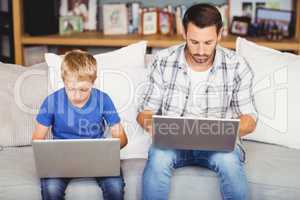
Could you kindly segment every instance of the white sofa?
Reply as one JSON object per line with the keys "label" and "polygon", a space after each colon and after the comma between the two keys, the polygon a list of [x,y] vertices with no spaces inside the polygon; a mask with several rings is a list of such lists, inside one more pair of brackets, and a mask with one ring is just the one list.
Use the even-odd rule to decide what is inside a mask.
{"label": "white sofa", "polygon": [[[30,144],[30,134],[33,130],[35,113],[41,102],[47,96],[48,88],[48,66],[44,63],[38,64],[26,69],[17,65],[0,63],[0,143],[1,147],[0,156],[0,200],[27,199],[33,200],[41,199],[39,179],[36,174],[32,148]],[[297,146],[298,142],[292,143],[284,142],[280,145],[266,144],[268,136],[259,137],[265,135],[263,125],[259,125],[258,131],[250,139],[257,141],[244,141],[247,152],[246,172],[249,180],[250,199],[267,200],[281,199],[288,200],[295,200],[300,198],[300,149],[285,147],[291,145]],[[219,181],[215,173],[206,169],[197,167],[185,167],[175,171],[172,179],[170,199],[175,200],[188,199],[186,200],[201,199],[214,200],[221,199],[219,191]],[[122,151],[122,167],[126,184],[125,191],[125,199],[130,200],[141,199],[141,180],[146,158],[146,154],[149,142],[146,136],[134,136],[130,135],[129,148]],[[101,192],[93,179],[76,179],[69,184],[66,193],[66,199],[99,199]],[[139,70],[139,77],[145,78],[147,69]],[[289,123],[297,123],[297,119],[288,118],[288,123],[287,127],[291,130]],[[127,112],[133,116],[137,115],[135,109],[128,108]],[[116,91],[123,87],[117,82],[112,82]],[[295,92],[294,88],[287,85],[289,94]],[[144,145],[144,150],[135,154],[134,152]],[[136,79],[136,74],[127,74],[129,78]],[[293,109],[300,111],[299,101]],[[265,104],[270,104],[270,99],[264,97]],[[300,85],[300,78],[296,82],[298,89]],[[300,77],[300,69],[294,72]],[[270,142],[278,143],[275,138]],[[141,144],[138,148],[134,145]],[[286,132],[285,137],[290,135]],[[135,107],[131,103],[130,107]],[[280,138],[280,142],[285,138]]]}

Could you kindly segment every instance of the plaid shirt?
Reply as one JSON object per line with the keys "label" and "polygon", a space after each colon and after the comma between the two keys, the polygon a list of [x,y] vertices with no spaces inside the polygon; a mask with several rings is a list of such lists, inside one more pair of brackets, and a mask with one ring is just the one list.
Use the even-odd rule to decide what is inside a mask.
{"label": "plaid shirt", "polygon": [[[201,104],[203,106],[199,110],[198,117],[229,118],[238,118],[242,114],[250,114],[256,121],[257,117],[257,113],[254,101],[253,89],[252,91],[254,73],[246,61],[240,56],[231,50],[217,46],[214,61],[209,73],[207,81],[205,85],[205,91],[203,99],[205,102]],[[189,115],[187,107],[189,98],[192,98],[191,83],[185,58],[184,53],[185,44],[181,44],[163,50],[156,54],[153,61],[150,66],[150,72],[148,76],[148,83],[138,111],[150,110],[156,114],[160,114],[170,116],[185,116]]]}

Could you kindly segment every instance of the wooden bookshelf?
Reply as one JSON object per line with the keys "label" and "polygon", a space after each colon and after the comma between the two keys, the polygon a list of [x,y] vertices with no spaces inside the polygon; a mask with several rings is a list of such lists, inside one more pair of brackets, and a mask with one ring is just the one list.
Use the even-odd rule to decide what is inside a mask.
{"label": "wooden bookshelf", "polygon": [[[178,44],[183,41],[180,35],[167,36],[163,35],[158,35],[144,36],[136,34],[130,35],[126,35],[108,36],[98,32],[86,32],[73,34],[64,36],[58,35],[36,36],[28,36],[23,33],[22,18],[22,0],[13,0],[14,31],[15,45],[15,60],[17,64],[23,64],[23,47],[27,45],[40,45],[73,46],[113,47],[122,47],[136,42],[142,40],[148,40],[148,47],[163,48]],[[300,6],[300,0],[296,0],[296,28],[296,33],[294,38],[290,39],[285,39],[278,42],[270,41],[260,38],[246,38],[248,39],[257,43],[257,44],[280,50],[288,51],[292,51],[298,54],[300,54]],[[234,49],[235,47],[236,36],[229,35],[229,36],[222,38],[221,45],[225,47]]]}
{"label": "wooden bookshelf", "polygon": [[[135,34],[131,35],[124,35],[110,36],[104,35],[98,32],[86,32],[82,33],[73,34],[66,36],[57,35],[37,36],[22,36],[21,41],[23,45],[59,45],[82,46],[105,46],[116,47],[125,46],[137,42],[141,40],[148,40],[148,47],[163,48],[183,42],[182,37],[179,35],[168,36],[162,35],[158,35],[144,36]],[[258,44],[272,48],[284,50],[298,51],[298,39],[289,39],[283,40],[279,42],[269,41],[264,39],[256,38],[246,38],[257,43]],[[236,36],[230,35],[222,38],[221,45],[228,48],[235,48],[235,44]]]}

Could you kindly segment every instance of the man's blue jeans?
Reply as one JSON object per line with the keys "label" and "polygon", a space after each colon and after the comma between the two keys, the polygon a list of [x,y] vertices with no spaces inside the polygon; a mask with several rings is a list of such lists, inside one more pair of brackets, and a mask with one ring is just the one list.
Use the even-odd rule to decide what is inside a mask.
{"label": "man's blue jeans", "polygon": [[[42,196],[43,200],[63,200],[65,195],[65,191],[68,184],[72,179],[70,178],[42,178],[41,181]],[[100,177],[96,178],[96,180],[98,184],[101,188],[104,200],[123,200],[124,192],[124,188],[125,184],[123,179],[120,175],[116,177]]]}
{"label": "man's blue jeans", "polygon": [[220,184],[221,194],[224,200],[243,200],[248,198],[248,190],[247,179],[245,174],[243,165],[244,160],[240,148],[236,147],[234,151],[228,153],[223,152],[192,150],[185,150],[163,149],[156,147],[152,145],[149,151],[148,160],[145,167],[143,177],[143,189],[142,194],[144,200],[167,200],[169,195],[172,172],[174,169],[191,165],[195,165],[205,167],[216,172],[220,179]]}

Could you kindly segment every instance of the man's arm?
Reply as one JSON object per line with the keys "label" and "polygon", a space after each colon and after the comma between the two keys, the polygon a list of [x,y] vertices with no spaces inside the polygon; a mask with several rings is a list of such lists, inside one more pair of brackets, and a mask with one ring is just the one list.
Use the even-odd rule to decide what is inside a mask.
{"label": "man's arm", "polygon": [[32,140],[41,140],[45,139],[46,135],[47,135],[49,128],[50,127],[47,127],[39,123],[37,123],[37,124],[34,131],[32,135]]}
{"label": "man's arm", "polygon": [[143,111],[138,113],[137,120],[138,124],[143,128],[149,133],[152,135],[152,120],[153,112],[149,110],[145,110]]}
{"label": "man's arm", "polygon": [[165,63],[160,58],[159,59],[158,54],[154,57],[153,61],[148,68],[150,69],[150,72],[148,76],[148,83],[143,95],[142,101],[140,105],[138,110],[139,112],[136,119],[139,125],[149,133],[152,135],[152,118],[153,114],[158,112],[161,107],[163,100],[164,89],[163,84],[164,84],[163,77],[163,72],[162,72],[160,67],[160,63]]}
{"label": "man's arm", "polygon": [[122,127],[121,123],[117,123],[119,124],[116,124],[111,127],[110,128],[111,133],[113,138],[119,138],[120,140],[120,148],[122,148],[127,145],[128,142],[126,134],[123,127]]}
{"label": "man's arm", "polygon": [[248,134],[249,134],[255,130],[256,126],[256,122],[252,116],[245,114],[246,115],[241,115],[240,118],[240,126],[239,133],[240,137],[242,137]]}
{"label": "man's arm", "polygon": [[236,116],[240,118],[240,126],[239,135],[242,137],[249,134],[255,130],[258,118],[258,114],[256,109],[253,90],[253,86],[254,72],[244,58],[239,57],[239,62],[235,76],[235,84],[232,96],[231,103],[231,107]]}

